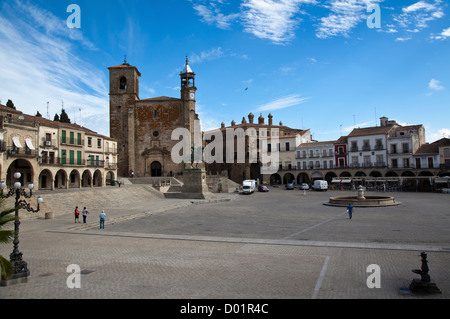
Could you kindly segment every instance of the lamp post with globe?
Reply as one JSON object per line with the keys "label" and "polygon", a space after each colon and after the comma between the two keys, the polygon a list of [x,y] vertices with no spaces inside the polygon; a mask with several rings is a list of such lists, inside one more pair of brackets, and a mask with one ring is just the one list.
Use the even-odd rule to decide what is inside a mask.
{"label": "lamp post with globe", "polygon": [[6,187],[6,182],[0,182],[0,196],[4,198],[8,198],[15,195],[15,210],[14,237],[13,244],[14,246],[13,251],[10,255],[10,261],[14,268],[14,274],[11,279],[27,278],[30,273],[27,267],[27,263],[22,258],[22,254],[19,250],[19,225],[20,227],[19,212],[20,209],[25,209],[30,212],[35,213],[39,212],[40,208],[39,206],[43,201],[42,197],[38,196],[37,199],[37,209],[33,209],[29,203],[25,199],[21,199],[21,197],[28,198],[32,198],[32,191],[34,187],[33,183],[28,184],[29,195],[18,180],[22,177],[20,172],[16,172],[14,175],[15,180],[14,186],[9,189],[8,193],[4,194],[3,191]]}

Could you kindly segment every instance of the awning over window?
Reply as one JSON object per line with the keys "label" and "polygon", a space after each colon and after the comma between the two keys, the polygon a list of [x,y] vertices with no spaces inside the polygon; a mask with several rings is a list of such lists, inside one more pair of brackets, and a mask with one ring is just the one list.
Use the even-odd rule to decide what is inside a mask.
{"label": "awning over window", "polygon": [[31,138],[26,138],[25,140],[27,147],[31,150],[35,150],[35,149],[32,143]]}
{"label": "awning over window", "polygon": [[21,144],[18,136],[16,136],[12,138],[14,145],[18,148],[23,148],[23,146]]}

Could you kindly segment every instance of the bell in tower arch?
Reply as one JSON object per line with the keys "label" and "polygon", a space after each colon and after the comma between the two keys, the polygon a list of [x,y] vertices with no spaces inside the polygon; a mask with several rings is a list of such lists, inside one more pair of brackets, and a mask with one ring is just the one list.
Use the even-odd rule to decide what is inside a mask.
{"label": "bell in tower arch", "polygon": [[127,81],[125,77],[121,77],[119,83],[119,88],[122,90],[126,90],[127,86]]}

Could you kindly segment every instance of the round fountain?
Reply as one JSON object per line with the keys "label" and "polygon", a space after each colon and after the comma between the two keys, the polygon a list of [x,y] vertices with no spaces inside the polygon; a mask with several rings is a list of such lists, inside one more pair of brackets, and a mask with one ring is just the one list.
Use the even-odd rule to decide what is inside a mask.
{"label": "round fountain", "polygon": [[402,203],[395,201],[395,197],[385,196],[366,196],[363,187],[360,185],[357,192],[357,196],[348,196],[330,197],[329,202],[324,203],[324,205],[333,206],[340,206],[345,207],[351,204],[355,207],[379,207],[400,205]]}

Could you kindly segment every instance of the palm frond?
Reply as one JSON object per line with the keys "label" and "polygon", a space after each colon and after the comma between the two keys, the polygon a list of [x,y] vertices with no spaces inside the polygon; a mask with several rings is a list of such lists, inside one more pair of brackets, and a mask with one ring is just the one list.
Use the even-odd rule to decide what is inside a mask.
{"label": "palm frond", "polygon": [[5,244],[10,242],[14,239],[15,231],[13,230],[0,230],[0,244]]}
{"label": "palm frond", "polygon": [[5,280],[7,279],[14,274],[14,269],[12,264],[2,256],[0,254],[0,279]]}
{"label": "palm frond", "polygon": [[13,212],[14,212],[19,209],[21,208],[17,208],[15,207],[13,208],[7,209],[1,212],[0,213],[0,217],[5,216],[12,213]]}

